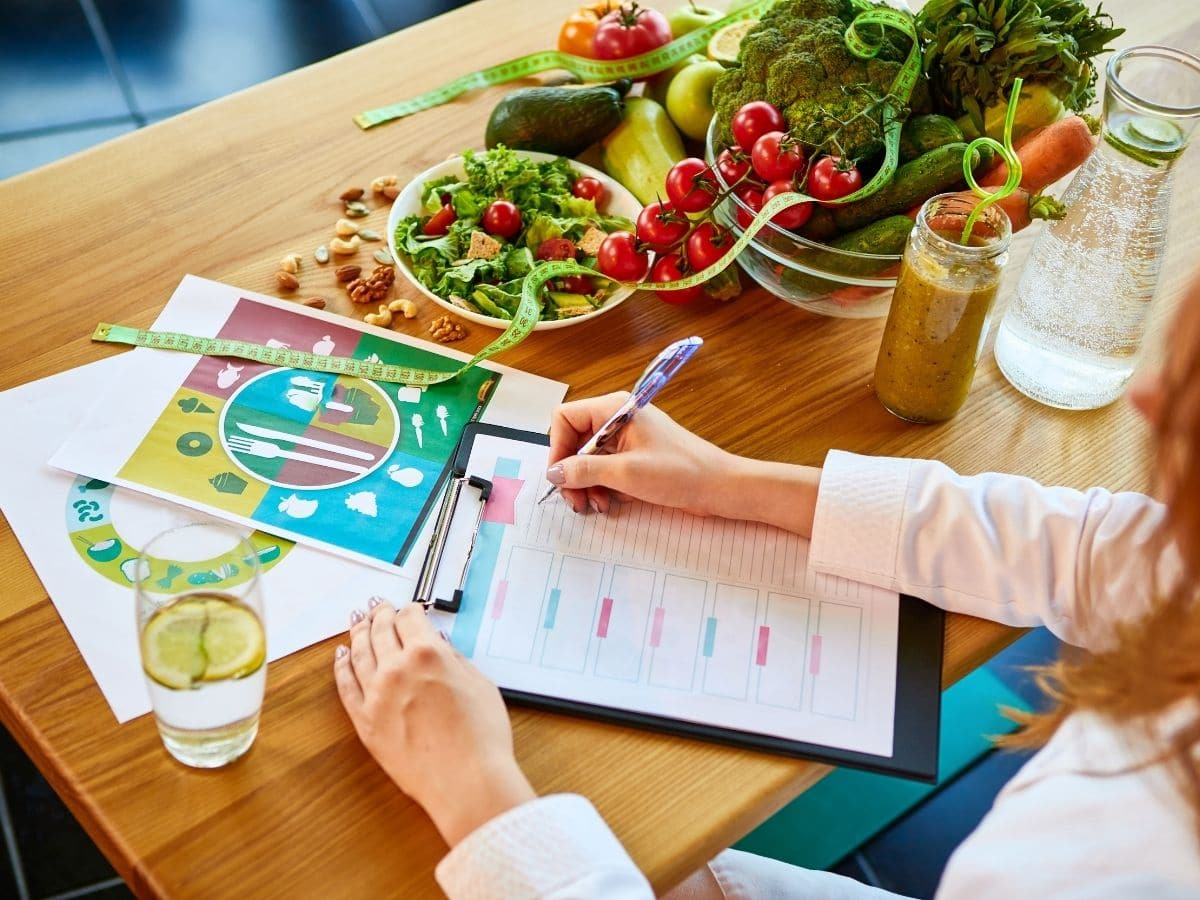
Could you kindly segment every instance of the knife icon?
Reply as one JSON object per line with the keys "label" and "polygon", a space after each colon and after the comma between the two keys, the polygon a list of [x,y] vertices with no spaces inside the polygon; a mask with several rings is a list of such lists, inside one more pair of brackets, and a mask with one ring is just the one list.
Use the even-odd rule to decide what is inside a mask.
{"label": "knife icon", "polygon": [[298,435],[291,434],[259,426],[238,422],[234,422],[235,426],[246,433],[262,438],[285,441],[294,444],[322,450],[367,461],[374,461],[376,457],[371,454],[358,450]]}

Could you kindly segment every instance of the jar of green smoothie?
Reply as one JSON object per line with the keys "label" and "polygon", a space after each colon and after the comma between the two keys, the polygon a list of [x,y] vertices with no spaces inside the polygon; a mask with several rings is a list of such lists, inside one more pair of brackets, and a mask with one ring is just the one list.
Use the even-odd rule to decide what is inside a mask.
{"label": "jar of green smoothie", "polygon": [[905,249],[875,369],[875,393],[885,407],[900,418],[917,423],[936,423],[952,418],[965,402],[990,323],[1011,236],[1010,221],[996,205],[982,210],[965,244],[962,239],[967,219],[978,200],[969,194],[944,194],[930,198],[921,208]]}

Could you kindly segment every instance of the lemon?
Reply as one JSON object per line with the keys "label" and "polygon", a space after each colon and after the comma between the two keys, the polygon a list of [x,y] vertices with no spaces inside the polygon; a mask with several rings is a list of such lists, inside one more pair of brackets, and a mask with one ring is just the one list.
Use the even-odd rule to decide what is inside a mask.
{"label": "lemon", "polygon": [[164,686],[176,689],[189,689],[200,681],[214,681],[240,677],[256,671],[265,660],[265,638],[260,621],[250,609],[225,599],[216,599],[211,596],[180,600],[157,611],[147,623],[141,634],[143,668],[150,677]]}
{"label": "lemon", "polygon": [[738,21],[725,26],[717,31],[710,40],[707,47],[707,54],[711,59],[724,64],[732,64],[737,62],[740,46],[744,35],[758,24],[758,20],[751,18]]}

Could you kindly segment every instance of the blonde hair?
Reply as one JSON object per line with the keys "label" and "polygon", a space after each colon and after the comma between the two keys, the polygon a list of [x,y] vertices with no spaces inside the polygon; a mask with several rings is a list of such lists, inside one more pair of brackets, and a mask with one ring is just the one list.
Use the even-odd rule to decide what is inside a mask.
{"label": "blonde hair", "polygon": [[[1053,703],[1050,709],[1039,713],[1005,710],[1023,729],[1000,740],[1004,746],[1042,746],[1068,716],[1078,710],[1096,711],[1119,724],[1148,723],[1157,714],[1184,698],[1200,698],[1200,466],[1200,276],[1187,291],[1175,323],[1162,376],[1163,404],[1151,424],[1155,434],[1156,486],[1167,507],[1167,517],[1153,553],[1176,552],[1183,564],[1183,577],[1165,591],[1160,591],[1147,616],[1116,626],[1113,648],[1092,654],[1070,653],[1049,666],[1035,668],[1038,684]],[[1200,836],[1200,761],[1195,753],[1200,744],[1199,721],[1173,736],[1161,757],[1172,765],[1194,813],[1197,831]]]}

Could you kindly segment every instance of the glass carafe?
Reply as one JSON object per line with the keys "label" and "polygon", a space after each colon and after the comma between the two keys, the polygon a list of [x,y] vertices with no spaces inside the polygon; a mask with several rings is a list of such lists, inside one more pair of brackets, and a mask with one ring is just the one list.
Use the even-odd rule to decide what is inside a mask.
{"label": "glass carafe", "polygon": [[1114,54],[1107,67],[1101,139],[1064,194],[1066,213],[1063,219],[1049,223],[1035,241],[1013,299],[996,335],[995,356],[1004,376],[1022,392],[1043,403],[1070,410],[1102,407],[1120,396],[1136,368],[1151,299],[1155,293],[1165,244],[1173,168],[1200,116],[1200,59],[1186,52],[1158,46],[1138,46]]}

